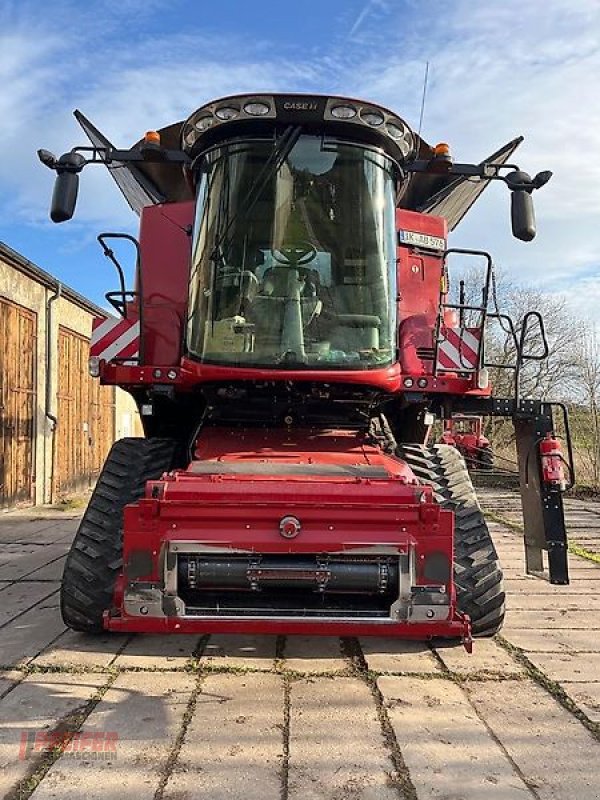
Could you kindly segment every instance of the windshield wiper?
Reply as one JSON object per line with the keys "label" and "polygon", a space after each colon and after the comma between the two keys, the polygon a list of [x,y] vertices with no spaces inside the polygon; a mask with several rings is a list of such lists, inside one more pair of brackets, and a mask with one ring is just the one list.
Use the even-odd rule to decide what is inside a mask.
{"label": "windshield wiper", "polygon": [[260,198],[266,186],[271,179],[279,170],[300,137],[302,130],[302,126],[289,126],[284,132],[257,177],[256,181],[240,203],[237,211],[227,222],[224,229],[217,237],[210,258],[215,262],[222,258],[223,246],[227,243],[227,238],[235,222],[242,216],[250,213]]}

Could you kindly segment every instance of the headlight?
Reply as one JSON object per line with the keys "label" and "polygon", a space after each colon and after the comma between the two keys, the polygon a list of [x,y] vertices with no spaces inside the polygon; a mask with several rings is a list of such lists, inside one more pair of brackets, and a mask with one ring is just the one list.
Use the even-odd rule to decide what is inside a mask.
{"label": "headlight", "polygon": [[88,368],[90,376],[95,377],[99,377],[100,371],[100,357],[91,356],[88,361]]}
{"label": "headlight", "polygon": [[331,108],[331,116],[342,119],[349,119],[355,117],[357,113],[356,109],[352,106],[346,105],[339,105]]}
{"label": "headlight", "polygon": [[403,383],[406,388],[410,388],[414,386],[414,382],[413,378],[408,377],[404,379]]}
{"label": "headlight", "polygon": [[263,116],[269,113],[270,107],[267,103],[261,102],[249,102],[244,105],[244,111],[249,114],[255,116]]}

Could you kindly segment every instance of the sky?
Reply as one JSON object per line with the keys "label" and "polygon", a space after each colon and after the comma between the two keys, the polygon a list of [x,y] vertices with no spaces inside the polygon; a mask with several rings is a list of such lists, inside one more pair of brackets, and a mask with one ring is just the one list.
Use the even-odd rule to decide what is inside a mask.
{"label": "sky", "polygon": [[58,154],[87,142],[71,111],[79,107],[117,146],[129,147],[146,131],[184,118],[201,105],[220,96],[239,92],[300,91],[361,97],[390,107],[417,129],[426,63],[430,64],[422,134],[428,142],[448,141],[456,160],[478,162],[518,134],[526,139],[513,158],[525,171],[553,170],[553,180],[535,194],[538,235],[533,243],[521,243],[510,236],[509,193],[501,183],[490,187],[451,237],[451,246],[488,249],[508,279],[537,286],[550,294],[566,294],[575,312],[600,322],[600,40],[600,0],[336,0],[304,0],[300,2],[209,0],[53,0],[0,0],[0,240],[102,306],[104,292],[115,288],[115,277],[94,239],[104,230],[137,232],[137,220],[103,167],[88,167],[82,175],[76,218],[58,226],[47,218],[54,174],[40,164],[35,153],[41,146]]}

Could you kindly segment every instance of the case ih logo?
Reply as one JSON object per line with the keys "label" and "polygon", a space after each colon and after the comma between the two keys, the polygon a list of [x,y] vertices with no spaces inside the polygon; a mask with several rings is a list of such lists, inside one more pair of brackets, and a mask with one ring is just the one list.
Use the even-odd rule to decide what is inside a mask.
{"label": "case ih logo", "polygon": [[106,361],[118,359],[127,363],[135,363],[139,356],[140,321],[136,321],[111,317],[106,319],[96,318],[93,321],[90,349],[90,356]]}
{"label": "case ih logo", "polygon": [[118,733],[114,731],[80,732],[75,733],[41,730],[21,731],[20,741],[19,760],[25,760],[34,755],[58,749],[62,752],[63,756],[69,756],[80,759],[112,761],[117,758]]}

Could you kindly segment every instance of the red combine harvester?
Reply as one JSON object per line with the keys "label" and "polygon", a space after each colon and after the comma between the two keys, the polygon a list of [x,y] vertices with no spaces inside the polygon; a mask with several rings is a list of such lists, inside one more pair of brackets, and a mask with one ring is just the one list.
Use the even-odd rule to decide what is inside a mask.
{"label": "red combine harvester", "polygon": [[[504,181],[511,193],[513,234],[526,241],[536,235],[531,194],[550,178],[550,172],[531,177],[507,162],[521,140],[514,140],[480,164],[453,163],[447,145],[428,146],[400,117],[379,105],[339,97],[261,94],[229,97],[203,106],[186,120],[149,133],[129,150],[119,150],[80,113],[75,113],[92,144],[59,157],[39,150],[41,162],[57,172],[50,218],[59,223],[73,216],[80,170],[88,163],[104,163],[141,221],[139,239],[115,233],[98,236],[105,253],[117,266],[121,288],[106,295],[119,316],[94,322],[89,370],[104,383],[128,390],[137,402],[147,438],[119,440],[112,448],[67,559],[62,586],[61,612],[67,625],[79,631],[305,633],[347,636],[376,634],[402,638],[458,637],[469,647],[472,634],[491,635],[501,627],[504,611],[502,571],[461,454],[454,447],[424,444],[434,419],[457,412],[508,416],[513,418],[521,461],[527,570],[542,574],[546,549],[550,581],[568,583],[566,538],[560,486],[542,466],[540,443],[553,432],[552,405],[519,396],[519,374],[527,354],[528,330],[542,319],[529,313],[516,336],[515,397],[493,398],[485,362],[485,325],[500,312],[489,308],[494,266],[487,252],[447,249],[447,237],[491,179]],[[455,255],[483,260],[481,304],[451,303],[447,263]],[[136,252],[136,283],[129,292],[110,238],[130,240]]]}
{"label": "red combine harvester", "polygon": [[462,455],[468,468],[478,470],[492,470],[494,465],[494,457],[490,442],[483,434],[483,419],[479,416],[455,415],[444,421],[444,429],[440,440],[441,444],[455,447]]}

